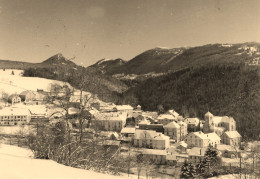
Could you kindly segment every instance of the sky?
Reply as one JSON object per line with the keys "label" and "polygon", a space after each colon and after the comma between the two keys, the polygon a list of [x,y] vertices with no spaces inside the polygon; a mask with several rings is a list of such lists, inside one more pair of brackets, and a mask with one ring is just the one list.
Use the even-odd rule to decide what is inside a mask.
{"label": "sky", "polygon": [[88,66],[103,58],[113,59],[118,58],[129,60],[146,50],[157,47],[162,47],[173,48],[187,46],[196,46],[215,43],[234,43],[249,42],[253,41],[260,42],[260,0],[0,0],[0,59],[33,62],[41,62],[58,53],[62,53],[68,59],[75,57],[74,62],[80,65]]}

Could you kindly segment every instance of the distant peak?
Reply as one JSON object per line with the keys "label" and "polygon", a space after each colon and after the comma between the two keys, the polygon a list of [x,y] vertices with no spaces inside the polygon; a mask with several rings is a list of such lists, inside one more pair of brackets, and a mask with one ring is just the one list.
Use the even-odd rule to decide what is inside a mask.
{"label": "distant peak", "polygon": [[46,63],[53,64],[60,63],[64,62],[65,63],[69,61],[68,59],[64,57],[62,53],[58,53],[52,56],[46,60],[41,63]]}

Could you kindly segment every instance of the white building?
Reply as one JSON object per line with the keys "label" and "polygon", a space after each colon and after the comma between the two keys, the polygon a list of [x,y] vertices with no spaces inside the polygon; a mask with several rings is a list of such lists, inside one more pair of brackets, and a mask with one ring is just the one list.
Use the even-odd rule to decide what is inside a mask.
{"label": "white building", "polygon": [[166,149],[169,147],[170,143],[170,138],[167,136],[161,133],[155,132],[157,131],[149,130],[137,130],[135,131],[134,140],[134,146],[147,148],[158,149],[162,149],[160,150]]}
{"label": "white building", "polygon": [[123,113],[127,113],[127,116],[128,118],[133,116],[133,110],[134,110],[132,106],[128,105],[116,105],[114,108],[115,111],[118,112]]}
{"label": "white building", "polygon": [[22,125],[27,124],[29,123],[31,119],[31,115],[28,109],[18,108],[5,108],[0,110],[0,125]]}
{"label": "white building", "polygon": [[112,112],[110,113],[98,113],[94,114],[94,119],[91,121],[93,122],[92,126],[95,127],[100,130],[109,131],[115,131],[119,132],[122,130],[126,123],[126,115],[117,113],[118,112]]}
{"label": "white building", "polygon": [[176,121],[178,120],[172,115],[170,114],[162,114],[158,116],[157,119],[158,123],[161,124],[166,125],[171,122]]}
{"label": "white building", "polygon": [[205,115],[205,122],[203,126],[203,132],[207,133],[214,132],[220,136],[226,131],[235,131],[236,129],[236,120],[235,122],[234,118],[226,116],[215,116],[209,112],[208,111]]}

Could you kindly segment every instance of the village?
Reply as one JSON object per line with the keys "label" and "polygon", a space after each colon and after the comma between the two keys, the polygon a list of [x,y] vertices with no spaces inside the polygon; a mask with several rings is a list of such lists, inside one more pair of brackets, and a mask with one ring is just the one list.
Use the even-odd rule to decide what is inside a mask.
{"label": "village", "polygon": [[[251,148],[245,148],[242,141],[242,137],[236,129],[236,120],[230,116],[216,116],[209,111],[205,111],[204,119],[186,117],[181,115],[173,109],[161,114],[154,111],[143,111],[140,105],[134,107],[129,105],[117,105],[99,100],[97,96],[86,92],[74,89],[70,91],[67,103],[70,104],[68,108],[64,108],[64,100],[59,100],[67,94],[65,89],[69,89],[66,85],[62,87],[54,83],[48,92],[38,88],[37,91],[27,90],[9,95],[2,93],[0,116],[0,131],[1,141],[8,143],[13,136],[21,135],[25,136],[31,133],[35,132],[35,126],[42,124],[54,124],[68,118],[71,126],[72,136],[77,140],[81,132],[83,137],[82,141],[93,139],[94,134],[103,139],[102,146],[110,147],[114,149],[118,155],[125,156],[135,154],[142,154],[152,165],[181,167],[184,162],[194,163],[195,164],[203,160],[209,147],[216,149],[224,165],[231,166],[239,166],[241,162],[241,156],[245,155],[252,150],[259,149],[260,144],[256,142]],[[80,121],[73,117],[80,113],[84,114],[84,121]],[[162,171],[168,174],[175,174],[172,172]]]}

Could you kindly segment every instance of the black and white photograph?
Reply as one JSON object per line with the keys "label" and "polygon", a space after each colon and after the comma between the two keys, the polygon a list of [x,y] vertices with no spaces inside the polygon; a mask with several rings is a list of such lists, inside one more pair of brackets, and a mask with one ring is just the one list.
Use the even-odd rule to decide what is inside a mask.
{"label": "black and white photograph", "polygon": [[260,179],[260,0],[0,0],[0,179],[207,179]]}

